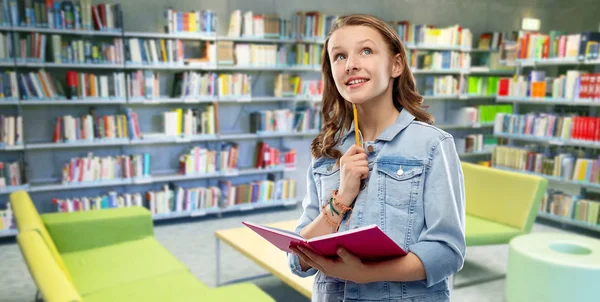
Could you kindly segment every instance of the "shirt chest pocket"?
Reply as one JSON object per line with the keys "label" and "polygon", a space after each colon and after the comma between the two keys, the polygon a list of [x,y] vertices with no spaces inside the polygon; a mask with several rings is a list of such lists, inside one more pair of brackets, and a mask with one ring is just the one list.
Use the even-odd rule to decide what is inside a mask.
{"label": "shirt chest pocket", "polygon": [[377,161],[377,169],[379,184],[378,192],[379,198],[389,205],[397,207],[405,206],[418,199],[420,183],[423,177],[424,165],[421,160],[416,160],[390,157],[388,158],[382,158]]}
{"label": "shirt chest pocket", "polygon": [[340,180],[340,175],[339,166],[337,165],[335,160],[329,160],[323,162],[319,164],[319,166],[313,169],[315,180],[317,184],[319,199],[322,204],[333,192],[339,188]]}

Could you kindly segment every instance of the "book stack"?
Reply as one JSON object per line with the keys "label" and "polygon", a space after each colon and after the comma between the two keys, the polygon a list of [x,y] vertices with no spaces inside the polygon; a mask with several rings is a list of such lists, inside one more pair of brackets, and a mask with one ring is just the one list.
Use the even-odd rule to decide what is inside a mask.
{"label": "book stack", "polygon": [[315,107],[306,107],[298,106],[294,113],[289,109],[269,110],[265,110],[258,112],[252,112],[250,115],[250,131],[253,133],[268,132],[305,132],[312,129],[319,129],[318,126],[320,126],[319,109]]}
{"label": "book stack", "polygon": [[261,141],[257,143],[255,150],[254,167],[260,169],[270,168],[283,166],[287,168],[295,168],[296,164],[296,153],[295,149],[284,148],[281,152],[278,148],[272,147],[266,142]]}
{"label": "book stack", "polygon": [[46,55],[46,49],[47,37],[45,34],[35,33],[29,33],[27,34],[16,35],[14,39],[18,39],[15,45],[15,51],[18,60],[23,62],[30,61],[38,61],[42,62],[45,61]]}
{"label": "book stack", "polygon": [[512,113],[512,105],[480,105],[478,106],[470,106],[453,108],[449,109],[449,114],[450,118],[448,123],[458,125],[471,125],[473,126],[478,125],[493,124],[495,121],[496,115],[502,113]]}
{"label": "book stack", "polygon": [[569,70],[564,74],[553,78],[546,75],[545,71],[535,70],[530,72],[528,76],[519,76],[512,78],[503,78],[498,81],[498,96],[505,96],[529,97],[542,98],[550,97],[555,98],[561,98],[571,100],[600,101],[600,74],[596,73],[588,73],[577,70]]}
{"label": "book stack", "polygon": [[58,212],[71,212],[95,210],[114,208],[137,206],[143,206],[143,199],[141,193],[124,193],[120,195],[113,191],[110,191],[107,195],[103,195],[94,197],[78,197],[62,199],[57,198],[53,198],[52,202],[56,207]]}
{"label": "book stack", "polygon": [[[121,64],[124,62],[123,43],[121,38],[114,38],[112,43],[100,42],[94,42],[86,40],[77,40],[63,41],[61,35],[52,35],[52,57],[54,63],[78,63],[101,64]],[[39,59],[44,60],[43,56]]]}
{"label": "book stack", "polygon": [[147,39],[131,38],[125,40],[127,49],[128,49],[126,60],[128,63],[147,64],[182,64],[184,61],[184,45],[181,40],[163,39]]}
{"label": "book stack", "polygon": [[455,143],[458,154],[463,154],[481,152],[485,151],[492,150],[496,147],[497,143],[497,139],[491,135],[477,134],[470,134],[465,136],[459,137],[455,137]]}
{"label": "book stack", "polygon": [[540,113],[518,114],[507,114],[501,113],[496,116],[494,128],[494,133],[504,133],[528,135],[539,137],[566,139],[578,140],[594,142],[600,142],[600,118],[574,115],[564,115]]}
{"label": "book stack", "polygon": [[277,14],[259,14],[252,11],[247,11],[242,14],[241,10],[234,10],[231,14],[227,37],[240,37],[273,38],[288,37],[290,29],[290,21],[281,19]]}
{"label": "book stack", "polygon": [[309,40],[320,39],[324,39],[339,17],[340,16],[323,14],[318,11],[299,11],[294,15],[292,16],[291,25],[291,39],[305,39]]}
{"label": "book stack", "polygon": [[206,34],[213,35],[216,33],[217,21],[217,16],[215,12],[209,10],[193,11],[180,11],[171,8],[166,10],[165,14],[166,20],[166,24],[165,29],[167,33],[177,33],[200,34]]}
{"label": "book stack", "polygon": [[[172,96],[184,98],[192,97],[205,97],[214,96],[216,91],[215,82],[217,75],[213,73],[183,72],[185,73],[179,73],[175,75],[175,80],[173,84]],[[155,87],[158,87],[160,83],[157,81],[153,82]],[[227,75],[223,75],[223,79],[231,79]],[[146,85],[149,85],[149,81],[146,79]],[[220,74],[218,78],[222,78]],[[158,88],[152,88],[155,90]]]}
{"label": "book stack", "polygon": [[217,172],[217,151],[213,150],[209,150],[201,147],[193,147],[188,153],[182,154],[179,158],[179,174],[184,175],[197,175],[213,173]]}
{"label": "book stack", "polygon": [[443,28],[436,28],[432,26],[423,24],[413,24],[405,20],[392,22],[392,24],[396,29],[401,38],[404,43],[412,45],[432,45],[441,46],[471,48],[472,40],[472,34],[469,30],[458,25],[451,26]]}
{"label": "book stack", "polygon": [[319,67],[321,62],[322,46],[317,44],[304,44],[298,43],[292,51],[288,53],[287,64],[293,64],[299,66],[315,66]]}
{"label": "book stack", "polygon": [[80,73],[73,71],[68,71],[66,75],[67,93],[67,98],[72,99],[99,98],[125,98],[127,93],[126,90],[125,72],[115,72],[108,74],[102,74],[98,75],[89,73]]}
{"label": "book stack", "polygon": [[12,34],[9,33],[5,33],[1,32],[0,35],[0,61],[7,62],[7,61],[11,61],[15,58],[15,54],[13,42],[13,38]]}
{"label": "book stack", "polygon": [[467,81],[466,90],[466,95],[473,96],[496,96],[498,87],[498,83],[500,79],[499,77],[490,76],[486,77],[476,76],[469,76]]}
{"label": "book stack", "polygon": [[559,59],[597,59],[599,50],[598,46],[600,42],[600,32],[586,32],[574,34],[570,34],[560,31],[552,31],[548,34],[526,32],[520,32],[518,37],[517,48],[518,58],[522,60]]}
{"label": "book stack", "polygon": [[[23,99],[52,99],[63,98],[65,94],[63,87],[58,83],[55,82],[54,77],[44,70],[43,69],[37,72],[20,73],[18,76],[18,88]],[[11,82],[11,91],[16,87],[12,87],[12,80]]]}
{"label": "book stack", "polygon": [[250,96],[252,92],[251,86],[252,80],[252,76],[248,74],[236,73],[232,74],[219,74],[217,79],[218,91],[218,97],[229,97]]}
{"label": "book stack", "polygon": [[17,73],[13,71],[6,71],[4,72],[0,72],[0,102],[2,99],[13,100],[17,100],[19,97],[19,93],[18,80]]}
{"label": "book stack", "polygon": [[239,43],[234,46],[235,65],[240,66],[273,66],[282,65],[286,62],[278,62],[278,54],[277,45],[261,44],[253,44]]}
{"label": "book stack", "polygon": [[10,203],[6,203],[6,210],[0,210],[0,231],[4,231],[14,229],[16,229],[16,224],[14,220],[14,216],[12,211],[11,208]]}
{"label": "book stack", "polygon": [[485,32],[479,35],[479,39],[477,45],[477,49],[486,50],[498,50],[502,44],[505,40],[514,41],[517,39],[518,32]]}
{"label": "book stack", "polygon": [[3,6],[3,11],[2,18],[4,23],[9,23],[13,26],[40,27],[45,28],[88,30],[106,30],[117,31],[122,28],[122,13],[120,4],[100,4],[93,6],[90,0],[82,0],[78,2],[49,0],[45,2],[37,1],[25,1],[25,3],[21,3],[11,0],[9,6]]}
{"label": "book stack", "polygon": [[163,112],[163,121],[164,135],[169,136],[176,136],[209,135],[214,135],[217,131],[217,118],[218,112],[215,111],[215,105],[209,105],[202,111],[199,109],[189,109],[175,108],[167,112]]}
{"label": "book stack", "polygon": [[235,143],[222,143],[220,150],[210,150],[199,147],[194,147],[187,153],[180,156],[179,161],[179,173],[183,175],[193,175],[214,173],[218,171],[225,172],[238,169],[239,146]]}
{"label": "book stack", "polygon": [[229,181],[225,180],[219,182],[220,191],[222,192],[224,205],[226,207],[241,204],[246,204],[267,202],[275,200],[287,200],[295,198],[296,194],[296,181],[293,179],[283,179],[276,181],[266,180],[253,182],[248,184],[243,184],[235,186]]}
{"label": "book stack", "polygon": [[304,96],[309,97],[318,97],[322,96],[323,90],[323,80],[310,80],[304,79],[300,76],[291,76],[288,74],[278,74],[275,79],[274,88],[274,95],[277,97]]}
{"label": "book stack", "polygon": [[564,180],[581,182],[586,183],[600,183],[600,157],[597,155],[592,158],[579,150],[571,150],[569,153],[563,150],[555,152],[538,152],[532,148],[520,148],[504,146],[498,146],[494,151],[494,155],[492,159],[495,166],[505,167],[544,175],[553,176]]}
{"label": "book stack", "polygon": [[459,81],[456,77],[449,75],[445,76],[429,76],[419,77],[416,79],[417,85],[424,96],[458,96],[459,90]]}
{"label": "book stack", "polygon": [[163,214],[189,212],[202,209],[216,208],[220,206],[220,200],[222,196],[221,189],[217,186],[189,188],[177,187],[172,188],[168,185],[163,185],[162,190],[154,191],[147,191],[146,196],[149,209],[153,215]]}
{"label": "book stack", "polygon": [[11,186],[19,186],[23,184],[23,166],[18,162],[0,162],[0,188],[3,188]]}
{"label": "book stack", "polygon": [[438,70],[459,69],[468,68],[470,65],[470,54],[462,52],[452,51],[445,51],[427,52],[412,50],[409,56],[410,67],[414,69],[423,70]]}
{"label": "book stack", "polygon": [[600,202],[597,195],[589,193],[585,195],[593,195],[592,198],[585,196],[577,196],[566,194],[560,191],[548,190],[541,202],[540,211],[546,213],[579,221],[592,225],[600,225]]}
{"label": "book stack", "polygon": [[0,146],[8,146],[21,145],[23,142],[23,123],[22,116],[10,116],[0,115]]}
{"label": "book stack", "polygon": [[110,139],[125,138],[129,137],[131,139],[141,137],[139,130],[138,118],[136,113],[127,108],[125,114],[117,115],[113,115],[97,116],[94,109],[89,114],[79,117],[74,117],[70,115],[62,116],[57,117],[54,132],[53,142],[92,141],[95,139]]}
{"label": "book stack", "polygon": [[146,153],[139,155],[127,155],[99,157],[89,153],[87,157],[76,158],[72,158],[68,163],[63,166],[62,175],[62,184],[69,184],[94,181],[104,181],[124,179],[144,177],[150,176],[151,172],[151,168],[150,155]]}

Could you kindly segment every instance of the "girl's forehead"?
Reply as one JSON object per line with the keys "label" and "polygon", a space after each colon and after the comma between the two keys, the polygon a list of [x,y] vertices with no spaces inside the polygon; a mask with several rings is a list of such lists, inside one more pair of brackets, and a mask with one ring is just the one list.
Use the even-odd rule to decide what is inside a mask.
{"label": "girl's forehead", "polygon": [[331,49],[336,46],[341,47],[365,42],[370,41],[377,44],[384,43],[382,35],[376,30],[370,27],[362,25],[357,26],[345,26],[338,29],[333,32],[328,43],[329,49]]}

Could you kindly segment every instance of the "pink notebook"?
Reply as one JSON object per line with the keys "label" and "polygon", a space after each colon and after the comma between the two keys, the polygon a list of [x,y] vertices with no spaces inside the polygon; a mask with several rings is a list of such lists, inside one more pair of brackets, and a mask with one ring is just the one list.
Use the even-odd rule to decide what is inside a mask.
{"label": "pink notebook", "polygon": [[405,251],[390,238],[375,224],[341,232],[315,237],[308,240],[293,232],[276,228],[254,224],[247,221],[242,223],[283,251],[288,252],[292,252],[288,247],[303,244],[307,246],[317,253],[327,257],[337,257],[337,247],[342,246],[363,260],[382,260],[388,258],[400,257],[406,255]]}

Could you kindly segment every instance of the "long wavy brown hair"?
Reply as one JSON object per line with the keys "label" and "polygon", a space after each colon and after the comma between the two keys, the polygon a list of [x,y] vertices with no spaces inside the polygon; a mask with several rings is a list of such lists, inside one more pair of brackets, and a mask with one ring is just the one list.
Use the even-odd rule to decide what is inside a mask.
{"label": "long wavy brown hair", "polygon": [[350,126],[353,121],[353,112],[351,103],[346,101],[340,94],[336,87],[333,77],[328,49],[328,44],[332,35],[337,29],[347,26],[367,26],[379,32],[386,42],[389,52],[392,56],[399,54],[403,70],[401,75],[394,79],[392,97],[394,105],[399,110],[406,109],[419,121],[431,124],[435,123],[433,116],[420,107],[424,98],[418,93],[414,77],[409,68],[405,48],[398,34],[389,24],[371,15],[357,14],[341,17],[332,27],[325,41],[321,59],[322,63],[323,85],[322,119],[323,124],[320,132],[311,144],[311,153],[315,158],[324,157],[339,159],[342,155],[340,151],[334,148],[339,142],[342,137],[342,130],[349,130]]}

